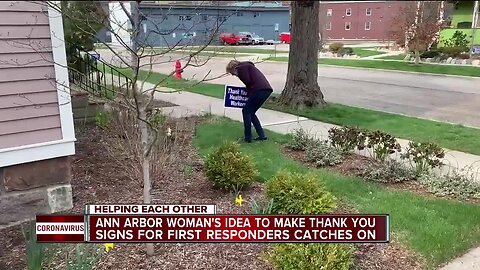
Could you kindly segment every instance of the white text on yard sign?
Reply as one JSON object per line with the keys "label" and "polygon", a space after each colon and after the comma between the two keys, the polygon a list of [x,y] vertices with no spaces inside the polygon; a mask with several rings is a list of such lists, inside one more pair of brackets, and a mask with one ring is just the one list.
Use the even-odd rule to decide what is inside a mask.
{"label": "white text on yard sign", "polygon": [[236,86],[232,86],[226,85],[225,88],[224,101],[224,105],[225,107],[238,108],[243,108],[247,102],[248,98],[247,92],[245,87]]}

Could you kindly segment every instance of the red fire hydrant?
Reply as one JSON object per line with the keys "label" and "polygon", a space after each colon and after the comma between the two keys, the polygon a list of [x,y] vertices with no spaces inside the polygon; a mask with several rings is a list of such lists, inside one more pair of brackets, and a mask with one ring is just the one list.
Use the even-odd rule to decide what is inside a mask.
{"label": "red fire hydrant", "polygon": [[175,64],[175,75],[176,79],[180,80],[181,78],[182,80],[181,73],[184,71],[181,68],[181,64],[179,60],[177,60]]}

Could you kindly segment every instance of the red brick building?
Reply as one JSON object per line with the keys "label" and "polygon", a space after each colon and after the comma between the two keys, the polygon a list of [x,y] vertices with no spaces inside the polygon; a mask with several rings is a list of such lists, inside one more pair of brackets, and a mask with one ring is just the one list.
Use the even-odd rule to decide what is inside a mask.
{"label": "red brick building", "polygon": [[392,24],[392,19],[399,11],[406,1],[320,1],[320,30],[324,41],[387,41],[389,38],[389,29]]}

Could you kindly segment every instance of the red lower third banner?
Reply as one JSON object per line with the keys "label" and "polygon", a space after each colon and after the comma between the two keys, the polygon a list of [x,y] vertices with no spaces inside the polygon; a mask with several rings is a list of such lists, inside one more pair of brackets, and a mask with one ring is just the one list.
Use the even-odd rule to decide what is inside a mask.
{"label": "red lower third banner", "polygon": [[87,242],[99,242],[104,243],[117,242],[171,242],[180,243],[259,242],[282,243],[311,243],[315,242],[332,243],[384,243],[389,242],[389,215],[383,215],[170,215],[88,215],[88,229]]}
{"label": "red lower third banner", "polygon": [[36,216],[36,230],[37,242],[85,242],[85,216],[81,215],[45,215],[43,216]]}

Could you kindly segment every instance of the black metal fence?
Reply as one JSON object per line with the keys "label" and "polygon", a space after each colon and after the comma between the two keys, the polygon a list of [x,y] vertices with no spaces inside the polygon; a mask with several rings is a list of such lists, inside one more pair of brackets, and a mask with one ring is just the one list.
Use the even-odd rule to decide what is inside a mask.
{"label": "black metal fence", "polygon": [[126,69],[122,70],[102,60],[99,55],[94,52],[88,52],[78,48],[74,54],[70,54],[68,60],[69,80],[79,88],[91,94],[96,97],[105,98],[114,98],[117,91],[121,91],[125,94],[129,95],[132,90],[132,81],[130,77],[130,70]]}

